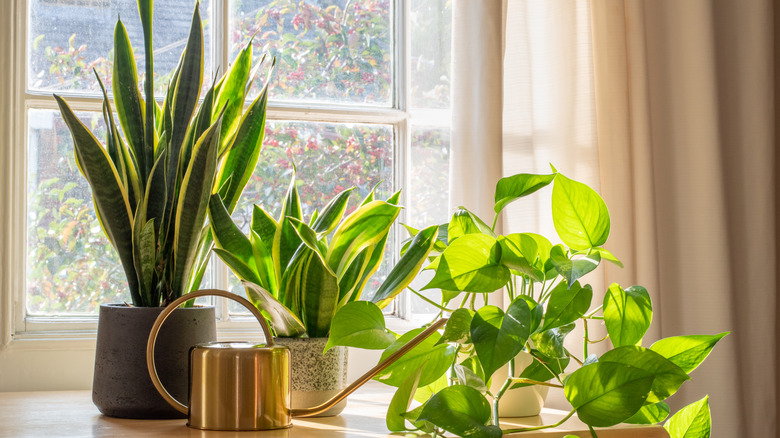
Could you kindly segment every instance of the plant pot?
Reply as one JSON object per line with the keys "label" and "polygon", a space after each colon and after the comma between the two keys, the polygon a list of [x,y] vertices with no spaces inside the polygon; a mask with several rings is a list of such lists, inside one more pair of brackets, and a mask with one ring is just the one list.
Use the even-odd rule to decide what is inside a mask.
{"label": "plant pot", "polygon": [[[539,415],[544,405],[549,389],[547,386],[534,385],[519,388],[511,389],[505,392],[500,401],[499,406],[499,417],[526,417]],[[493,373],[490,391],[494,394],[498,392],[508,375],[508,364]],[[532,363],[533,357],[528,353],[522,352],[515,357],[515,365],[516,375],[519,375],[526,367]]]}
{"label": "plant pot", "polygon": [[[330,349],[326,354],[322,353],[329,338],[274,338],[275,343],[289,347],[291,354],[291,399],[292,409],[303,409],[317,406],[327,401],[347,386],[347,371],[348,351],[347,347],[339,346]],[[344,399],[333,407],[317,416],[334,416],[340,414],[346,406],[347,401]]]}
{"label": "plant pot", "polygon": [[[100,306],[93,384],[93,402],[104,415],[113,417],[143,419],[186,418],[186,416],[172,408],[159,394],[153,385],[148,373],[145,354],[149,334],[154,321],[164,308],[131,307],[123,304],[110,304]],[[214,307],[194,307],[176,309],[167,320],[160,331],[155,352],[156,366],[162,382],[171,395],[183,403],[188,404],[189,348],[197,344],[216,340],[216,321]]]}

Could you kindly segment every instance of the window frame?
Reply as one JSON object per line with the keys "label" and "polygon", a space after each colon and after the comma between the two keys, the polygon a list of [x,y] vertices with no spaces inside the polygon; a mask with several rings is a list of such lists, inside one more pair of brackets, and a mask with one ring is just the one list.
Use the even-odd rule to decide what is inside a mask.
{"label": "window frame", "polygon": [[[28,109],[58,109],[50,93],[28,90],[28,21],[31,0],[20,0],[11,4],[8,11],[0,17],[0,46],[14,60],[0,67],[1,76],[8,79],[0,86],[0,98],[9,104],[0,109],[0,125],[8,147],[0,148],[0,168],[6,170],[2,178],[7,206],[0,215],[0,245],[6,249],[0,261],[0,359],[0,368],[4,368],[3,355],[8,356],[6,349],[21,351],[38,350],[76,349],[88,352],[93,349],[97,325],[97,315],[81,316],[27,316],[26,311],[27,239],[27,155]],[[311,104],[269,100],[267,120],[292,120],[308,122],[379,123],[393,126],[393,189],[407,187],[410,179],[411,119],[408,103],[410,84],[410,29],[408,25],[409,3],[402,0],[392,0],[393,80],[391,107],[382,107],[321,103]],[[212,22],[221,24],[212,28],[211,66],[229,65],[229,41],[225,37],[229,21],[229,5],[226,1],[212,0]],[[220,337],[250,338],[256,335],[256,324],[248,318],[230,318],[224,301],[216,304],[222,317],[218,322]],[[391,328],[400,331],[410,327],[411,301],[402,293],[388,322]],[[62,93],[74,110],[100,111],[101,98],[77,93]],[[227,276],[231,275],[227,266],[219,262],[213,272],[217,280],[226,283]],[[393,229],[396,245],[400,244],[404,234],[400,226]],[[401,204],[408,204],[408,190],[401,193]],[[402,211],[401,221],[408,222],[409,211]],[[0,378],[0,390],[4,389]]]}

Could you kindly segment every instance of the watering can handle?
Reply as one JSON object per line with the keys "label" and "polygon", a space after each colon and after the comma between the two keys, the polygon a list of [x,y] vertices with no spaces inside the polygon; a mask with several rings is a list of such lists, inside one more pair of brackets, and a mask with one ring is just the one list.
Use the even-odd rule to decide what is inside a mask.
{"label": "watering can handle", "polygon": [[164,387],[158,375],[155,364],[154,357],[154,351],[158,334],[162,325],[170,314],[183,303],[204,296],[219,296],[237,301],[249,310],[256,319],[260,322],[265,338],[267,347],[273,346],[273,337],[269,326],[265,319],[257,308],[250,302],[246,299],[238,295],[223,290],[213,289],[205,289],[186,294],[174,301],[163,310],[155,321],[152,327],[147,344],[146,359],[148,370],[153,384],[164,399],[174,408],[185,415],[189,415],[189,407],[176,400]]}

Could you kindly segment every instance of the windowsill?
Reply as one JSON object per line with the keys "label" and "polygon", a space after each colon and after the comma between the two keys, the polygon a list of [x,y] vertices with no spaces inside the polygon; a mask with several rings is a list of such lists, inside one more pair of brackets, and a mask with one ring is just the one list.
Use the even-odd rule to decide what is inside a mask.
{"label": "windowsill", "polygon": [[[105,417],[101,415],[91,401],[90,391],[63,391],[59,392],[32,392],[0,393],[0,423],[8,436],[45,436],[74,437],[79,436],[104,437],[123,436],[208,437],[236,437],[236,432],[200,431],[185,427],[186,420],[130,420]],[[372,437],[392,437],[385,425],[385,414],[393,393],[393,388],[371,381],[348,398],[348,406],[342,414],[335,417],[293,419],[293,428],[272,431],[242,432],[241,437],[284,438],[307,437],[342,437],[349,436]],[[661,426],[621,426],[608,429],[597,429],[600,438],[669,438],[666,432]],[[568,434],[591,436],[583,424],[573,417],[558,428],[516,435],[525,438],[558,438]],[[563,411],[544,409],[541,416],[509,419],[501,424],[505,428],[516,428],[555,423],[565,415]]]}

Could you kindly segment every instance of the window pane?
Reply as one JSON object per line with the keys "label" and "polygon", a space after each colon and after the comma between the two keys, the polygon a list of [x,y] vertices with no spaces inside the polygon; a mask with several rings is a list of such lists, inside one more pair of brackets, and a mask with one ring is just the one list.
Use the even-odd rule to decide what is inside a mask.
{"label": "window pane", "polygon": [[[130,300],[124,273],[113,248],[105,237],[94,213],[90,188],[76,166],[70,133],[57,110],[35,110],[28,111],[28,200],[27,223],[28,232],[27,263],[27,309],[29,314],[80,313],[95,313],[101,303],[116,303]],[[100,137],[105,135],[105,126],[100,113],[80,112],[76,115]]]}
{"label": "window pane", "polygon": [[[134,48],[141,87],[144,75],[143,35],[136,0],[30,0],[28,47],[28,88],[35,91],[101,93],[92,69],[96,69],[105,85],[110,89],[113,54],[113,34],[117,18],[121,16]],[[158,94],[162,94],[186,44],[196,0],[155,0],[153,13],[155,88]],[[210,0],[203,0],[199,6],[204,25],[205,52],[204,82],[210,85],[211,69],[210,42]]]}
{"label": "window pane", "polygon": [[[232,60],[247,40],[257,31],[253,44],[258,53],[266,52],[277,58],[277,68],[270,89],[272,99],[296,101],[310,101],[369,104],[389,107],[392,103],[393,64],[392,55],[392,13],[390,0],[260,0],[256,1],[231,1],[230,6],[230,51]],[[262,84],[257,80],[250,96],[256,96]]]}
{"label": "window pane", "polygon": [[[448,200],[450,140],[450,129],[424,126],[412,126],[412,136],[409,196],[410,202],[410,221],[411,225],[418,228],[435,224],[441,224],[449,222]],[[413,314],[421,314],[436,313],[438,310],[415,295],[411,295],[411,308]],[[423,271],[414,282],[413,287],[420,288],[430,281],[432,277],[432,271]],[[441,297],[438,290],[422,291],[422,294],[436,302],[440,302]]]}
{"label": "window pane", "polygon": [[410,104],[412,108],[449,108],[450,102],[451,54],[452,24],[452,0],[411,0],[409,16],[411,56],[410,63],[411,99]]}
{"label": "window pane", "polygon": [[[285,121],[268,121],[264,145],[256,168],[233,215],[234,220],[244,232],[248,232],[254,203],[260,205],[275,217],[279,217],[283,197],[287,190],[292,173],[293,161],[297,170],[297,180],[304,218],[307,222],[315,208],[321,210],[335,195],[348,188],[355,187],[346,214],[350,214],[377,183],[376,198],[387,199],[393,192],[393,127],[387,125],[320,123]],[[374,290],[389,271],[387,260],[392,260],[393,242],[389,242],[383,265],[368,284],[365,295]],[[244,293],[238,281],[231,275],[231,290],[240,294]],[[234,305],[230,311],[240,312],[242,308]]]}

